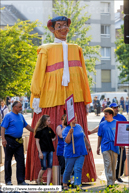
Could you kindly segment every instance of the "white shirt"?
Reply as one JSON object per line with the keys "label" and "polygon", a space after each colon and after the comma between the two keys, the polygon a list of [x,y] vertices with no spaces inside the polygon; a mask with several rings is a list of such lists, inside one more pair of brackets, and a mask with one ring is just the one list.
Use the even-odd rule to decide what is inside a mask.
{"label": "white shirt", "polygon": [[[4,117],[7,113],[9,113],[8,107],[7,108],[5,108],[5,105],[3,107],[1,106],[1,110],[0,110],[0,113],[2,118],[2,113],[1,113],[1,110],[3,110]],[[4,108],[5,108],[5,109]],[[4,109],[4,110],[3,109]]]}

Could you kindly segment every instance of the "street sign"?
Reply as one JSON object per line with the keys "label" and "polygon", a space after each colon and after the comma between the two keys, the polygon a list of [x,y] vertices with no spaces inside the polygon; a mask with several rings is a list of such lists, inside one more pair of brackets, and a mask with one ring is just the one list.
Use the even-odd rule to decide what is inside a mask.
{"label": "street sign", "polygon": [[[71,124],[70,125],[72,129],[72,122],[75,118],[75,113],[74,102],[73,93],[72,95],[68,97],[65,101],[66,107],[67,120],[67,124]],[[73,154],[75,154],[74,138],[73,133],[72,132],[72,142],[73,150]]]}
{"label": "street sign", "polygon": [[118,121],[117,120],[116,125],[115,140],[114,145],[117,146],[129,146],[129,121]]}
{"label": "street sign", "polygon": [[65,102],[66,106],[67,121],[67,122],[69,125],[71,121],[72,122],[73,119],[74,121],[75,117],[75,112],[74,108],[75,110],[74,105],[74,101],[73,94],[67,98]]}

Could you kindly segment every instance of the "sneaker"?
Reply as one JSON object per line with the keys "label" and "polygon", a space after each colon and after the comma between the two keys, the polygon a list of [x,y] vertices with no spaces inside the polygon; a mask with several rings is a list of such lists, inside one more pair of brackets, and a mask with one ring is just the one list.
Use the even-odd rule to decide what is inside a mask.
{"label": "sneaker", "polygon": [[24,181],[22,183],[18,183],[18,185],[30,185]]}
{"label": "sneaker", "polygon": [[124,181],[120,178],[116,179],[117,181],[122,183]]}
{"label": "sneaker", "polygon": [[8,185],[13,185],[11,181],[9,181],[5,184]]}

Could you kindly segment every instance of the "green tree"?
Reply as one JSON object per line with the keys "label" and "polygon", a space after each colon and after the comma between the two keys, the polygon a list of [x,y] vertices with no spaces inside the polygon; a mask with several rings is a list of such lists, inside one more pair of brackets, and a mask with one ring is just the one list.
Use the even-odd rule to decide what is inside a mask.
{"label": "green tree", "polygon": [[[91,16],[87,16],[87,12],[85,12],[82,16],[82,11],[84,11],[87,5],[81,6],[79,1],[71,1],[59,0],[61,1],[55,0],[53,11],[56,15],[60,16],[62,15],[67,17],[71,19],[70,31],[69,32],[67,36],[67,42],[70,43],[78,44],[83,50],[83,54],[85,58],[85,62],[87,70],[89,83],[90,87],[93,85],[93,80],[91,76],[90,77],[89,72],[94,72],[94,74],[96,73],[95,68],[96,61],[99,60],[98,57],[100,54],[99,52],[100,46],[89,46],[89,42],[90,42],[92,38],[91,36],[87,37],[87,32],[90,28],[90,26],[86,26],[86,22],[90,17]],[[52,33],[44,26],[46,32],[44,33],[46,36],[44,43],[52,42],[54,41],[54,37]]]}
{"label": "green tree", "polygon": [[119,36],[117,38],[116,43],[115,41],[116,47],[115,51],[116,57],[117,59],[115,60],[119,61],[120,65],[118,67],[119,70],[121,71],[119,77],[120,78],[122,83],[125,82],[129,81],[129,44],[125,44],[124,41],[124,25],[122,25],[120,30],[119,31]]}
{"label": "green tree", "polygon": [[12,96],[16,95],[20,96],[24,94],[25,92],[29,92],[30,88],[30,85],[33,73],[37,58],[37,46],[33,45],[32,40],[34,38],[38,38],[38,34],[37,33],[33,34],[32,32],[34,28],[38,25],[37,21],[33,22],[27,21],[23,21],[17,20],[19,21],[13,25],[15,26],[8,26],[3,29],[0,30],[0,61],[0,98],[3,98],[7,96]]}

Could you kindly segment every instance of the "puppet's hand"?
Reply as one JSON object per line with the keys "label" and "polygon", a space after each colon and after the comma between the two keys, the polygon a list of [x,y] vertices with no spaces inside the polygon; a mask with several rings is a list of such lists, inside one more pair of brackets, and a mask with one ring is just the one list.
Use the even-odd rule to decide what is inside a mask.
{"label": "puppet's hand", "polygon": [[39,107],[40,98],[34,98],[33,101],[32,107],[34,108],[34,112],[37,114],[41,113],[42,112],[42,108]]}

